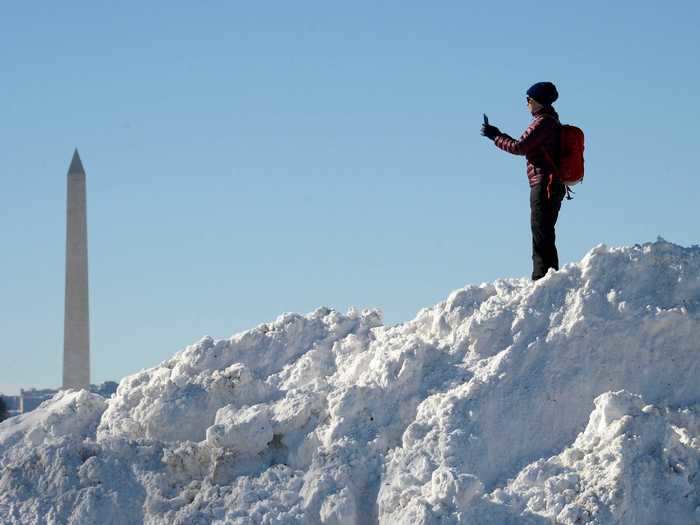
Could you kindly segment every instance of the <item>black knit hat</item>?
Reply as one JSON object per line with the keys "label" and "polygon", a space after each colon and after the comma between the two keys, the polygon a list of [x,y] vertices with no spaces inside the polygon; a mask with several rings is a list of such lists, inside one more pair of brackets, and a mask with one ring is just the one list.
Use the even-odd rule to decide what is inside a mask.
{"label": "black knit hat", "polygon": [[527,95],[542,105],[550,105],[558,99],[558,93],[554,84],[550,82],[539,82],[531,86],[527,91]]}

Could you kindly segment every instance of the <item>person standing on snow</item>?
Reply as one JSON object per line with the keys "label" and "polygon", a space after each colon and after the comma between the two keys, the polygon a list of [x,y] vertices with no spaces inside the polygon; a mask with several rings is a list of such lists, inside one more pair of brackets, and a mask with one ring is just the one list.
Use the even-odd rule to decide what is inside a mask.
{"label": "person standing on snow", "polygon": [[554,84],[550,82],[538,82],[527,90],[527,106],[534,119],[518,140],[514,139],[488,123],[486,116],[480,134],[491,139],[498,148],[515,155],[525,155],[527,162],[527,176],[529,181],[530,191],[533,272],[532,279],[537,280],[543,277],[550,268],[559,269],[558,253],[555,244],[555,226],[563,198],[567,193],[564,185],[560,183],[556,174],[560,148],[560,123],[558,115],[552,106],[559,96]]}

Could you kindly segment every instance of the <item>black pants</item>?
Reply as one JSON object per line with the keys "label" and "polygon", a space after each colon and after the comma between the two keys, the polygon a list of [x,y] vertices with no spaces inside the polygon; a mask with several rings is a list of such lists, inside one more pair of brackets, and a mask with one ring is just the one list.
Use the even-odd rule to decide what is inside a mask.
{"label": "black pants", "polygon": [[555,244],[555,227],[563,198],[566,192],[565,187],[561,184],[556,182],[551,185],[549,198],[547,194],[547,183],[546,181],[531,188],[530,198],[532,243],[532,254],[533,266],[532,279],[537,280],[544,276],[549,268],[559,269],[558,253]]}

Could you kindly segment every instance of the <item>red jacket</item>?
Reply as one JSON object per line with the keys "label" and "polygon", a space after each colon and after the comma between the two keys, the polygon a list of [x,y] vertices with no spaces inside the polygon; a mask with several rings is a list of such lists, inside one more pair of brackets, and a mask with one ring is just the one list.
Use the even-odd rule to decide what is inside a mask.
{"label": "red jacket", "polygon": [[559,156],[559,149],[560,125],[558,115],[552,107],[544,107],[533,115],[534,119],[518,140],[516,140],[504,133],[497,135],[494,141],[495,145],[501,149],[512,154],[526,156],[527,162],[527,176],[531,187],[544,181],[549,182],[551,176],[556,179],[554,163]]}

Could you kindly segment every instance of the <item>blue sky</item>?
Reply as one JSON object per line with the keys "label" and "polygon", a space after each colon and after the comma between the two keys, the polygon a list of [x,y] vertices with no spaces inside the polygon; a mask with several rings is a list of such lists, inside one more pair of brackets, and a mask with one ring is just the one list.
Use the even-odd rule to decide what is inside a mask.
{"label": "blue sky", "polygon": [[65,231],[65,178],[74,146],[79,148],[88,177],[92,365],[93,381],[115,379],[157,363],[205,335],[224,338],[289,311],[307,312],[321,306],[383,309],[386,323],[403,322],[465,284],[530,275],[528,190],[523,159],[502,153],[479,134],[482,113],[509,134],[518,136],[529,122],[524,92],[534,81],[551,80],[559,87],[561,120],[579,125],[586,134],[586,179],[573,201],[565,203],[557,230],[562,263],[577,261],[595,244],[639,244],[660,236],[683,245],[698,244],[697,124],[700,120],[699,3],[687,1],[661,6],[656,2],[523,3],[419,2],[149,2],[25,2],[4,5],[0,25],[0,133],[4,169],[0,229],[2,245],[0,296],[0,392],[11,393],[22,387],[56,387],[61,381]]}

